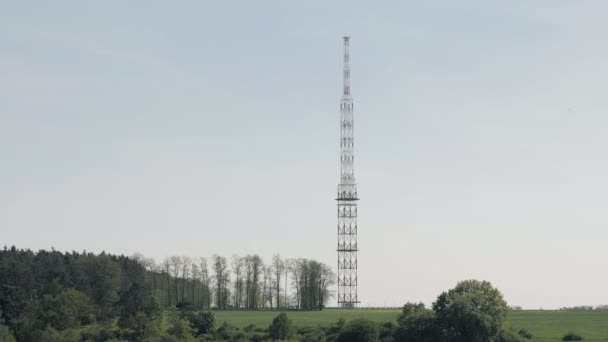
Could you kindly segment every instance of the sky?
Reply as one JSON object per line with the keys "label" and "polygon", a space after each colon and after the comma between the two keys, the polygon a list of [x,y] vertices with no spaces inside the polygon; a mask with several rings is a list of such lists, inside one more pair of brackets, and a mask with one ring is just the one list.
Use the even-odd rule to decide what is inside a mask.
{"label": "sky", "polygon": [[608,213],[606,85],[608,81],[606,1],[479,1],[183,1],[106,1],[0,2],[0,244],[25,248],[107,252],[129,255],[139,252],[158,261],[170,255],[207,256],[258,253],[268,261],[273,254],[316,259],[336,268],[337,218],[335,196],[339,175],[339,102],[342,90],[342,35],[351,35],[351,89],[354,100],[356,173],[359,197],[359,297],[363,306],[399,306],[410,300],[431,304],[438,294],[465,279],[488,280],[501,290],[509,304],[531,309],[608,304]]}

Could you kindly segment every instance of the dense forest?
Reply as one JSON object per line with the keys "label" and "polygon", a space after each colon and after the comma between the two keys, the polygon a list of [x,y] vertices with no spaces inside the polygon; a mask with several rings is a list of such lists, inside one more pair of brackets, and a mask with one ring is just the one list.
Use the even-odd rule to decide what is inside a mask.
{"label": "dense forest", "polygon": [[[204,333],[211,317],[208,309],[243,309],[320,310],[326,305],[335,276],[328,266],[314,260],[302,259],[283,259],[276,254],[267,264],[258,255],[234,256],[229,260],[220,255],[194,260],[184,256],[172,256],[157,264],[154,260],[137,255],[131,257],[83,252],[33,251],[5,247],[0,252],[0,324],[9,328],[19,341],[37,341],[59,332],[86,326],[92,331],[89,340],[107,340],[101,337],[119,337],[128,340],[138,340],[147,335],[158,335],[162,331],[195,329],[191,334]],[[81,329],[74,333],[82,337],[86,332]],[[64,332],[58,340],[68,340]]]}

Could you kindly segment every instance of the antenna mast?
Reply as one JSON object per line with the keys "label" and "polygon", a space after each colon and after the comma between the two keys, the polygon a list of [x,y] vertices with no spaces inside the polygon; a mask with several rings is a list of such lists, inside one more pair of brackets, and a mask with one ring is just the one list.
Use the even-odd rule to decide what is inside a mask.
{"label": "antenna mast", "polygon": [[338,306],[345,308],[354,308],[359,303],[357,295],[357,204],[358,200],[354,174],[354,153],[353,118],[353,102],[350,91],[350,79],[349,50],[350,36],[343,37],[344,45],[343,94],[340,105],[340,147],[341,151],[340,176],[340,182],[338,186],[337,206],[338,216]]}

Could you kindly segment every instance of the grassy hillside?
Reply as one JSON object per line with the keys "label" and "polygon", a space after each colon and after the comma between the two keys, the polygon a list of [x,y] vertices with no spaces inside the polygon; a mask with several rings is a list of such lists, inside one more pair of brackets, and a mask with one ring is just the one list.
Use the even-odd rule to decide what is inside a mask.
{"label": "grassy hillside", "polygon": [[[555,311],[545,310],[543,311],[515,311],[511,312],[509,319],[515,328],[525,328],[534,335],[534,341],[560,341],[562,336],[569,331],[573,331],[584,337],[584,341],[601,342],[608,342],[608,310],[602,311]],[[398,310],[330,310],[318,312],[304,312],[296,311],[286,313],[294,322],[299,327],[325,325],[338,320],[341,316],[346,320],[357,318],[365,318],[379,322],[394,321],[399,312]],[[265,327],[269,325],[272,319],[277,313],[273,311],[248,312],[244,311],[216,311],[216,322],[226,321],[232,324],[243,327],[251,324],[261,327]]]}
{"label": "grassy hillside", "polygon": [[608,341],[608,310],[598,311],[553,311],[546,310],[542,311],[515,311],[511,313],[510,320],[513,326],[519,328],[524,328],[531,332],[535,337],[535,341],[559,341],[563,335],[569,331],[573,331],[584,337],[584,341]]}

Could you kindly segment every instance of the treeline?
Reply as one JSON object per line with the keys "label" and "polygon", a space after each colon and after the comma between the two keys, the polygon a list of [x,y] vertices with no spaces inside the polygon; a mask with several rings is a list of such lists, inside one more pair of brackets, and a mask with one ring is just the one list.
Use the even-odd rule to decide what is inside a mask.
{"label": "treeline", "polygon": [[[192,312],[209,309],[279,309],[312,310],[322,309],[331,295],[330,288],[334,280],[333,271],[327,266],[314,260],[300,259],[284,259],[277,255],[267,264],[258,255],[234,256],[229,260],[222,256],[216,255],[209,259],[201,258],[195,260],[182,256],[173,256],[159,263],[139,255],[131,257],[83,252],[63,253],[55,250],[34,252],[30,250],[4,247],[0,252],[0,323],[8,326],[21,341],[39,340],[40,336],[34,334],[49,328],[58,330],[73,329],[94,324],[119,323],[113,328],[130,333],[145,325],[138,321],[153,322],[167,321],[166,317],[161,320],[160,315],[185,308]],[[172,324],[179,321],[173,318]]]}
{"label": "treeline", "polygon": [[[152,289],[146,285],[148,272],[139,260],[117,256],[82,253],[63,254],[54,251],[35,253],[13,249],[5,250],[0,254],[0,272],[3,288],[0,302],[5,322],[0,322],[0,341],[78,342],[82,341],[109,342],[139,341],[144,342],[262,341],[403,342],[523,342],[534,339],[533,333],[524,329],[516,330],[507,323],[509,308],[500,291],[485,281],[468,280],[460,282],[453,288],[440,294],[430,308],[421,303],[406,303],[395,321],[381,322],[360,318],[346,322],[343,318],[315,327],[297,327],[283,311],[263,326],[248,325],[240,327],[224,322],[217,325],[214,312],[200,308],[191,302],[186,301],[189,277],[168,278],[174,287]],[[184,292],[184,301],[164,308],[153,292],[168,289],[172,298],[175,288],[180,299]],[[217,289],[220,306],[223,299],[232,300],[227,286],[220,281]],[[247,303],[247,266],[244,262],[242,299]],[[226,274],[221,257],[216,260],[223,271],[212,275],[221,279]],[[569,332],[562,340],[582,340],[581,336]],[[299,276],[314,278],[310,270],[300,270]],[[302,268],[311,267],[308,261],[298,266]],[[105,291],[106,286],[114,292],[110,295]],[[298,278],[296,282],[309,282]],[[105,273],[112,274],[106,280]],[[240,283],[235,279],[232,286]]]}
{"label": "treeline", "polygon": [[585,311],[604,310],[608,310],[608,305],[600,305],[596,306],[582,306],[566,307],[562,307],[558,309],[561,311]]}
{"label": "treeline", "polygon": [[229,260],[223,256],[215,255],[209,259],[201,258],[195,260],[185,256],[172,256],[157,264],[153,259],[147,259],[140,255],[136,255],[132,258],[146,268],[148,285],[152,292],[160,301],[163,306],[170,306],[182,302],[190,302],[202,308],[247,310],[270,309],[320,310],[325,306],[331,295],[330,287],[335,283],[335,275],[329,266],[313,260],[303,259],[284,259],[276,254],[268,264],[258,255],[239,256],[234,254]]}

